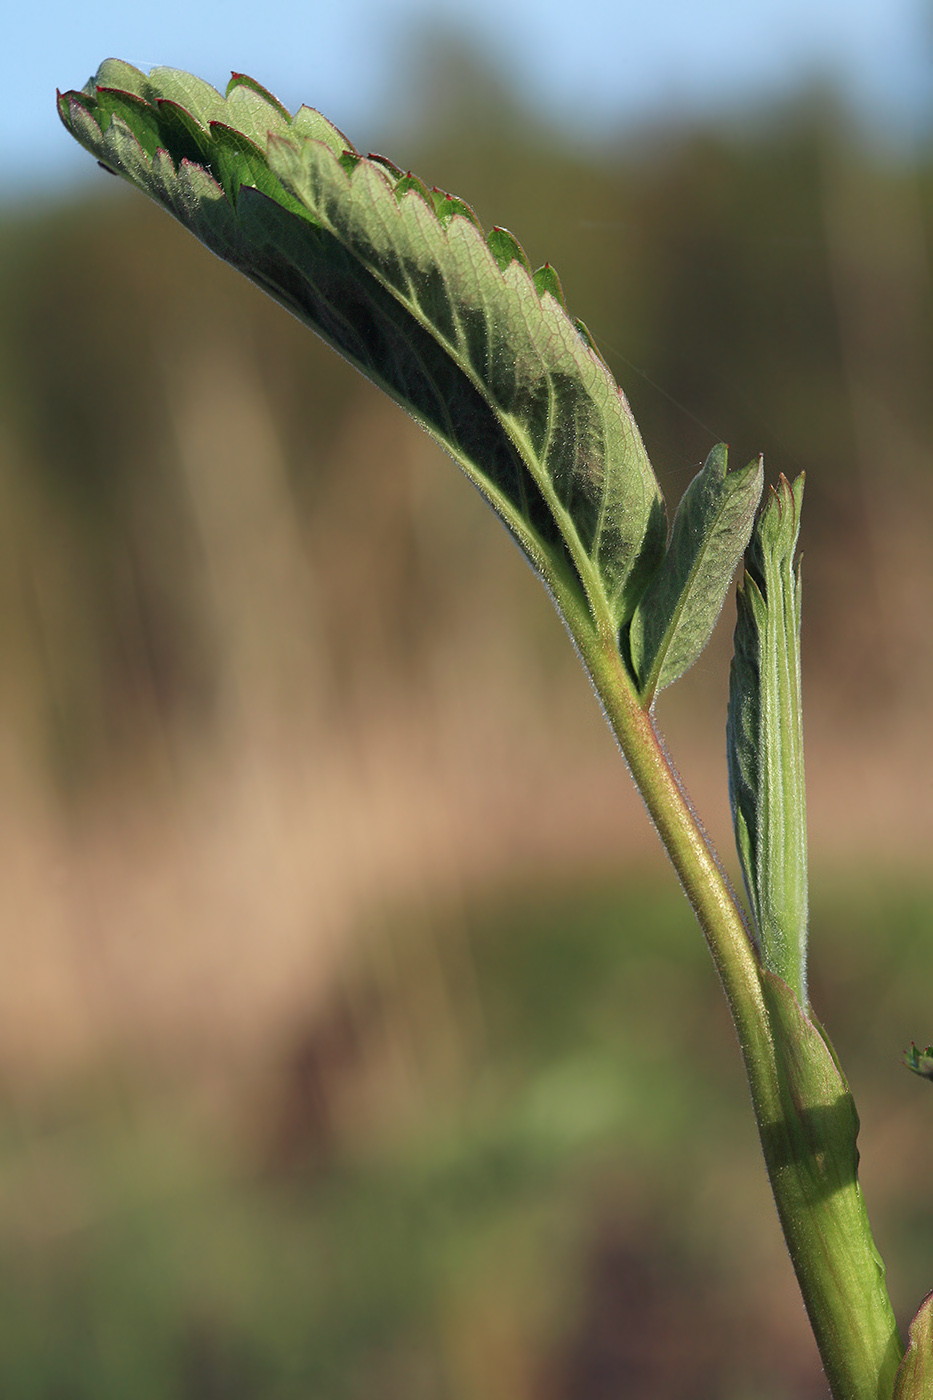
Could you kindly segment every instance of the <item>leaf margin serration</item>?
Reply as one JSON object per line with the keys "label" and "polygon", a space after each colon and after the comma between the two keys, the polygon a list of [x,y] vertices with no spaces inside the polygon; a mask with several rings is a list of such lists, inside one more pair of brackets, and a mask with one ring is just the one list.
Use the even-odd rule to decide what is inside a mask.
{"label": "leaf margin serration", "polygon": [[[552,468],[545,470],[517,415],[505,410],[473,364],[473,383],[515,445],[557,523],[565,550],[596,623],[618,634],[661,558],[666,530],[663,499],[628,404],[589,336],[566,312],[559,280],[548,264],[534,274],[519,242],[498,228],[486,237],[469,207],[435,189],[433,206],[413,188],[391,203],[393,211],[418,200],[416,219],[444,265],[444,242],[462,252],[472,238],[471,258],[486,262],[480,280],[488,296],[522,307],[510,328],[523,324],[541,366],[548,364],[543,349],[558,358],[551,370],[541,369],[548,382],[548,443],[563,437]],[[65,126],[103,163],[158,201],[213,249],[277,296],[276,287],[252,272],[235,228],[240,197],[255,187],[298,217],[327,224],[336,237],[342,222],[309,207],[282,173],[299,162],[329,168],[330,191],[350,191],[363,179],[388,209],[394,166],[380,157],[364,158],[317,110],[303,106],[291,119],[277,100],[244,74],[233,74],[225,96],[206,82],[172,69],[156,68],[147,75],[118,60],[107,60],[81,92],[58,94],[59,111]],[[184,107],[218,153],[214,161],[162,158],[158,118],[169,121],[169,103]],[[557,561],[546,541],[537,543],[515,525],[516,501],[491,499],[486,476],[459,456],[458,460],[500,514],[546,582]],[[112,110],[104,128],[95,118],[95,103],[104,92],[111,105],[121,89],[129,95],[124,118]],[[577,417],[571,425],[560,394],[568,395]],[[504,258],[507,238],[514,242],[515,256]],[[248,117],[241,132],[230,118]],[[418,300],[409,294],[406,306],[411,313]],[[425,328],[434,336],[434,323],[424,317]],[[265,152],[257,143],[265,125]],[[386,273],[369,264],[368,276]],[[362,263],[361,248],[347,245]],[[422,208],[433,217],[425,224]]]}

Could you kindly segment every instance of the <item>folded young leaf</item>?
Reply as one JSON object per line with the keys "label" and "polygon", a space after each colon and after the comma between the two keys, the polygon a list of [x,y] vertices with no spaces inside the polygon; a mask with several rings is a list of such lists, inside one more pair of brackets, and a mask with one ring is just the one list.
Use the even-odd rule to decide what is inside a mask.
{"label": "folded young leaf", "polygon": [[641,598],[632,619],[630,635],[631,657],[644,702],[649,703],[657,692],[678,679],[693,664],[709,640],[737,566],[748,543],[763,485],[763,466],[760,458],[742,469],[727,473],[727,445],[721,444],[710,452],[705,465],[688,487],[675,514],[670,540],[662,565]]}
{"label": "folded young leaf", "polygon": [[806,950],[808,917],[806,816],[800,676],[801,571],[794,564],[804,486],[803,474],[791,485],[782,475],[757,523],[748,552],[744,579],[738,590],[734,656],[731,667],[727,733],[729,788],[737,847],[765,965],[792,987],[802,1007],[806,1007]]}
{"label": "folded young leaf", "polygon": [[319,113],[304,107],[293,117],[255,81],[235,73],[224,96],[196,78],[164,68],[149,74],[109,59],[83,90],[58,95],[60,116],[71,133],[105,165],[156,199],[211,248],[284,304],[416,417],[451,454],[492,504],[563,607],[584,610],[601,634],[617,638],[663,553],[665,518],[661,494],[627,402],[584,331],[567,316],[557,274],[547,266],[533,274],[521,246],[505,230],[493,230],[487,241],[469,206],[404,174],[383,157],[364,158]]}

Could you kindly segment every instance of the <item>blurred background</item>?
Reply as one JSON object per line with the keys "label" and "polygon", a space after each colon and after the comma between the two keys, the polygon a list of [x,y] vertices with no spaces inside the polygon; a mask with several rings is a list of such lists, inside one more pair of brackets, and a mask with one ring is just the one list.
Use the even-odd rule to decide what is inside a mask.
{"label": "blurred background", "polygon": [[[899,1063],[908,1042],[933,1040],[933,771],[929,743],[933,668],[931,234],[933,230],[933,10],[912,0],[805,4],[631,6],[347,1],[339,16],[287,3],[257,18],[235,4],[140,11],[43,6],[6,20],[10,72],[0,114],[0,927],[0,1391],[13,1400],[457,1400],[803,1400],[827,1394],[774,1218],[727,1012],[705,949],[550,603],[496,521],[434,444],[338,358],[144,199],[105,177],[57,124],[53,88],[80,87],[105,55],[188,68],[223,87],[231,67],[251,72],[290,106],[316,104],[364,150],[378,149],[518,235],[535,265],[549,259],[627,393],[671,507],[716,441],[729,440],[734,462],[764,451],[769,478],[806,470],[804,669],[811,845],[813,1002],[839,1049],[862,1115],[862,1181],[903,1324],[933,1283],[933,1098]],[[659,706],[661,725],[698,808],[736,881],[725,777],[725,704],[734,606],[730,598],[709,651]]]}

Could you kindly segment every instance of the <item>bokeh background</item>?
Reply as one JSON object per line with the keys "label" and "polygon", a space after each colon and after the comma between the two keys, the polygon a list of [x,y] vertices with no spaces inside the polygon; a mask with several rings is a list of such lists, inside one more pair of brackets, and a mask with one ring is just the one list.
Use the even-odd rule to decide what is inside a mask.
{"label": "bokeh background", "polygon": [[[718,439],[742,462],[763,449],[770,477],[806,470],[804,671],[812,865],[812,996],[846,1066],[862,1116],[862,1180],[903,1323],[933,1283],[933,1097],[899,1062],[908,1041],[933,1039],[933,772],[929,742],[933,680],[933,299],[933,12],[915,3],[685,5],[348,3],[340,8],[163,5],[158,14],[47,5],[6,18],[8,71],[0,119],[0,1007],[0,1395],[17,1400],[503,1400],[805,1400],[827,1394],[774,1218],[727,1013],[705,950],[550,603],[502,530],[451,464],[394,406],[144,199],[104,176],[56,123],[53,88],[80,86],[104,56],[187,67],[222,86],[231,67],[250,71],[290,105],[316,104],[363,149],[379,149],[517,233],[535,263],[551,260],[626,391],[672,505]],[[659,706],[661,725],[697,806],[735,878],[723,755],[732,604],[707,652]]]}

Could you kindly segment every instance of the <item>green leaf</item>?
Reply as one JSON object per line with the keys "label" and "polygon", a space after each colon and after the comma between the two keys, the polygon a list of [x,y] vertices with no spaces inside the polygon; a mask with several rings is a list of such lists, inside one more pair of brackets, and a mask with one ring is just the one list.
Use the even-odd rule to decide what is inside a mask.
{"label": "green leaf", "polygon": [[521,246],[501,229],[486,239],[469,205],[441,191],[431,191],[381,157],[363,158],[322,115],[304,107],[293,117],[254,80],[234,74],[226,97],[190,75],[157,68],[148,75],[110,59],[82,91],[59,95],[59,111],[66,126],[99,160],[156,199],[212,249],[277,298],[407,409],[451,453],[502,518],[563,608],[588,617],[601,636],[617,639],[663,552],[665,527],[662,497],[627,402],[587,336],[567,315],[557,274],[547,265],[532,276]]}
{"label": "green leaf", "polygon": [[708,642],[738,564],[749,541],[763,483],[763,466],[760,458],[739,471],[727,472],[727,447],[723,443],[711,451],[704,466],[686,490],[674,518],[670,541],[662,564],[635,610],[630,631],[631,658],[643,700],[649,704],[657,692],[676,681],[695,661]]}
{"label": "green leaf", "polygon": [[908,1348],[897,1373],[892,1400],[928,1400],[933,1393],[933,1291],[926,1296],[910,1326]]}
{"label": "green leaf", "polygon": [[584,322],[579,318],[574,317],[574,325],[594,354],[602,360],[604,358],[596,343],[595,339]]}
{"label": "green leaf", "polygon": [[800,671],[800,628],[801,586],[799,566],[794,565],[804,487],[802,473],[792,485],[782,476],[758,520],[747,555],[745,577],[738,590],[734,656],[731,667],[727,735],[730,802],[743,877],[758,932],[763,963],[793,988],[802,1006],[806,1006],[806,953],[808,917],[806,816]]}
{"label": "green leaf", "polygon": [[435,188],[431,192],[435,212],[441,224],[446,227],[456,215],[465,218],[470,222],[482,233],[482,229],[474,212],[464,201],[450,194]]}
{"label": "green leaf", "polygon": [[287,126],[291,121],[290,113],[270,92],[249,76],[241,73],[233,72],[226,90],[226,96],[228,100],[232,97],[236,89],[245,89],[238,95],[241,101],[248,92],[260,97],[262,103],[273,107],[283,119]]}
{"label": "green leaf", "polygon": [[526,254],[517,240],[508,230],[498,227],[494,227],[487,237],[487,243],[500,268],[504,272],[512,261],[517,261],[527,272],[531,273],[531,266]]}
{"label": "green leaf", "polygon": [[546,263],[533,273],[533,283],[540,297],[547,293],[563,308],[566,309],[563,289],[557,272],[550,264]]}

